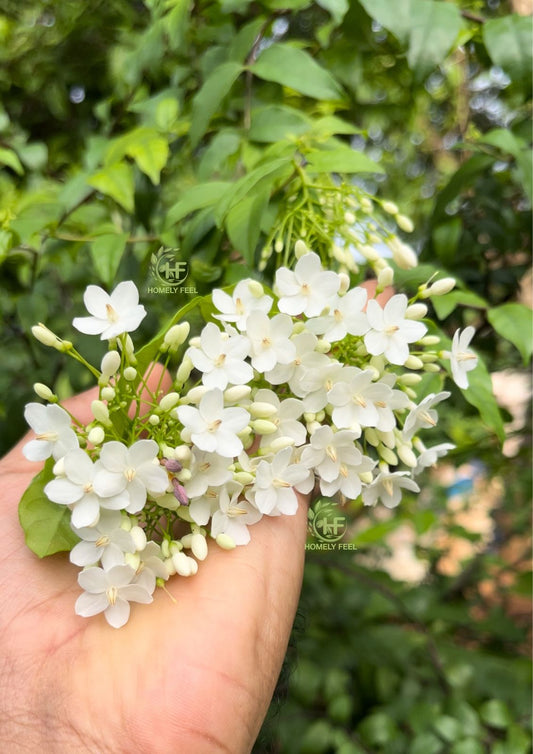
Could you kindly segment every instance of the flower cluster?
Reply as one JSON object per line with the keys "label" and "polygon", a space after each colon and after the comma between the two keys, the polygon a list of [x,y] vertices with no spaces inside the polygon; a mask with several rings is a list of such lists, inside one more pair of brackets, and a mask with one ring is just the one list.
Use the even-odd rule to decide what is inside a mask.
{"label": "flower cluster", "polygon": [[[102,612],[113,627],[122,626],[129,618],[130,602],[150,602],[155,588],[173,575],[192,576],[212,545],[228,549],[250,541],[250,527],[264,516],[293,515],[298,507],[298,494],[316,492],[345,501],[361,498],[365,505],[397,506],[404,491],[419,491],[415,476],[453,446],[445,444],[427,448],[421,436],[438,422],[437,406],[451,394],[444,391],[420,396],[415,392],[424,372],[440,372],[438,361],[449,358],[451,375],[462,388],[477,359],[469,348],[473,328],[455,334],[451,354],[438,350],[439,338],[428,334],[425,305],[393,292],[384,304],[368,296],[366,287],[350,287],[349,276],[324,269],[318,256],[301,245],[295,269],[278,268],[273,291],[250,279],[239,282],[232,290],[215,290],[211,295],[212,315],[199,334],[189,338],[188,322],[172,324],[157,344],[158,357],[168,367],[173,352],[183,355],[170,391],[148,390],[149,377],[141,375],[130,334],[146,315],[133,282],[122,282],[110,296],[96,286],[88,286],[84,300],[90,316],[73,320],[76,328],[110,342],[98,371],[99,398],[91,403],[94,420],[86,427],[69,415],[46,386],[35,386],[48,405],[30,403],[25,417],[37,436],[24,446],[25,457],[38,462],[49,458],[54,473],[43,489],[47,500],[65,509],[77,541],[70,553],[71,561],[82,568],[78,580],[83,591],[74,606],[78,615],[87,617]],[[41,341],[83,360],[73,347],[38,324],[33,332]],[[449,289],[449,282],[423,289],[423,299]]]}

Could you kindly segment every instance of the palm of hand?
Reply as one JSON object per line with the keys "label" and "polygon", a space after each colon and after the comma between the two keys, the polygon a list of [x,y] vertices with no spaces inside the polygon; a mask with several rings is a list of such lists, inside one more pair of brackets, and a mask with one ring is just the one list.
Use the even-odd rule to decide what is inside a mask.
{"label": "palm of hand", "polygon": [[[78,569],[62,555],[40,560],[26,548],[17,517],[17,504],[38,467],[22,458],[21,444],[0,462],[0,530],[4,533],[0,556],[0,592],[4,601],[0,617],[0,739],[9,754],[38,751],[63,752],[181,754],[245,754],[251,749],[269,703],[283,659],[298,598],[302,575],[306,517],[303,503],[296,516],[261,520],[254,528],[251,544],[226,553],[213,544],[197,575],[189,579],[176,577],[168,583],[175,602],[161,590],[156,590],[153,605],[133,605],[130,622],[118,631],[109,627],[102,615],[87,620],[74,615],[74,603],[80,591],[76,581]],[[75,410],[86,410],[92,395],[76,397]]]}

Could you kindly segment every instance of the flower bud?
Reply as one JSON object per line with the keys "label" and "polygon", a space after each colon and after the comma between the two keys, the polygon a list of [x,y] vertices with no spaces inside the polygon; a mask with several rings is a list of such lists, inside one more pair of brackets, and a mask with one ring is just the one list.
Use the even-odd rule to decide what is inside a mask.
{"label": "flower bud", "polygon": [[422,379],[421,375],[413,373],[406,373],[400,376],[399,376],[397,381],[402,385],[407,386],[413,386],[419,384]]}
{"label": "flower bud", "polygon": [[155,414],[153,414],[149,416],[148,421],[152,426],[157,426],[160,422],[160,417]]}
{"label": "flower bud", "polygon": [[166,569],[169,577],[174,575],[176,574],[176,570],[172,557],[167,557],[163,562]]}
{"label": "flower bud", "polygon": [[365,440],[374,447],[376,447],[380,444],[380,440],[376,430],[370,427],[369,428],[365,428],[364,433]]}
{"label": "flower bud", "polygon": [[274,251],[278,254],[279,254],[283,251],[284,245],[283,240],[281,239],[277,239],[274,245]]}
{"label": "flower bud", "polygon": [[394,466],[398,464],[398,459],[396,455],[392,450],[381,444],[378,448],[378,452],[381,458],[388,464]]}
{"label": "flower bud", "polygon": [[171,556],[182,551],[183,549],[183,544],[179,541],[175,540],[171,540],[169,544],[169,551]]}
{"label": "flower bud", "polygon": [[387,213],[392,215],[396,215],[399,213],[399,209],[397,205],[393,202],[392,201],[384,200],[381,205],[383,210]]}
{"label": "flower bud", "polygon": [[273,454],[287,447],[294,446],[295,442],[294,438],[286,436],[282,436],[274,439],[270,444],[270,449]]}
{"label": "flower bud", "polygon": [[397,452],[398,456],[403,463],[411,468],[415,468],[417,465],[417,459],[414,453],[411,448],[407,445],[399,445],[397,448]]}
{"label": "flower bud", "polygon": [[199,385],[188,391],[188,392],[183,398],[189,403],[199,403],[201,399],[209,389],[203,385]]}
{"label": "flower bud", "polygon": [[299,259],[310,251],[303,240],[299,239],[295,244],[294,250],[296,259]]}
{"label": "flower bud", "polygon": [[235,385],[237,386],[232,386],[224,391],[224,398],[225,404],[232,404],[237,403],[249,397],[251,393],[251,387],[248,385]]}
{"label": "flower bud", "polygon": [[58,401],[57,397],[48,386],[42,383],[37,382],[33,385],[33,389],[37,396],[49,402],[54,403]]}
{"label": "flower bud", "polygon": [[309,435],[311,435],[322,426],[319,422],[315,421],[314,421],[307,423],[307,430]]}
{"label": "flower bud", "polygon": [[340,272],[338,276],[339,276],[340,285],[339,290],[339,295],[344,295],[349,290],[350,284],[350,279],[349,275],[344,272]]}
{"label": "flower bud", "polygon": [[176,569],[176,573],[182,576],[186,577],[190,576],[192,572],[190,564],[190,558],[182,552],[178,552],[172,555],[172,560]]}
{"label": "flower bud", "polygon": [[373,474],[370,470],[366,472],[362,472],[358,475],[362,483],[367,484],[371,484],[373,480]]}
{"label": "flower bud", "polygon": [[262,435],[267,435],[275,433],[277,431],[277,427],[274,423],[269,421],[265,419],[258,419],[250,422],[250,426],[255,433]]}
{"label": "flower bud", "polygon": [[170,556],[170,543],[168,539],[163,539],[160,546],[161,547],[161,551],[162,557],[166,559]]}
{"label": "flower bud", "polygon": [[187,321],[179,324],[177,324],[171,327],[166,333],[164,337],[163,342],[171,352],[177,350],[186,340],[190,331],[190,325]]}
{"label": "flower bud", "polygon": [[436,281],[431,285],[427,288],[426,288],[422,294],[423,297],[426,298],[433,296],[445,295],[450,292],[454,288],[456,284],[456,280],[450,277],[446,277]]}
{"label": "flower bud", "polygon": [[176,475],[180,482],[185,483],[191,479],[192,475],[191,471],[187,468],[184,468],[179,471]]}
{"label": "flower bud", "polygon": [[203,561],[206,557],[208,553],[208,548],[206,538],[202,534],[198,533],[193,533],[191,540],[191,549],[193,554],[198,560]]}
{"label": "flower bud", "polygon": [[429,335],[422,337],[419,342],[421,345],[428,346],[438,345],[440,342],[440,337],[435,335]]}
{"label": "flower bud", "polygon": [[180,399],[180,395],[176,392],[171,392],[166,395],[160,400],[159,407],[163,412],[170,411],[178,403]]}
{"label": "flower bud", "polygon": [[329,342],[324,339],[319,339],[317,344],[315,348],[315,350],[319,353],[328,354],[331,349],[331,345]]}
{"label": "flower bud", "polygon": [[131,566],[136,572],[140,565],[140,558],[139,554],[135,553],[124,553],[124,560],[125,564]]}
{"label": "flower bud", "polygon": [[185,383],[189,377],[191,373],[193,368],[193,364],[190,358],[186,355],[185,355],[180,366],[179,367],[176,374],[176,382],[181,385]]}
{"label": "flower bud", "polygon": [[88,434],[87,439],[91,444],[96,445],[100,445],[104,441],[105,437],[105,433],[102,427],[96,426],[91,429]]}
{"label": "flower bud", "polygon": [[411,219],[406,216],[401,214],[397,214],[395,218],[397,224],[400,229],[407,233],[411,233],[414,229],[414,225]]}
{"label": "flower bud", "polygon": [[344,214],[344,221],[349,225],[354,225],[356,220],[355,214],[354,213],[350,211],[346,211]]}
{"label": "flower bud", "polygon": [[439,365],[435,363],[427,363],[425,364],[424,365],[424,371],[426,372],[437,373],[441,371],[441,369]]}
{"label": "flower bud", "polygon": [[157,497],[157,505],[163,508],[170,510],[177,510],[180,506],[179,502],[178,502],[173,493],[164,493],[166,494]]}
{"label": "flower bud", "polygon": [[244,471],[240,471],[234,473],[233,477],[235,481],[244,486],[251,484],[254,480],[254,476],[248,472]]}
{"label": "flower bud", "polygon": [[114,375],[118,370],[120,368],[121,360],[120,354],[116,351],[109,351],[103,356],[101,363],[101,368],[102,376],[108,378]]}
{"label": "flower bud", "polygon": [[108,402],[113,400],[115,398],[116,392],[114,388],[109,386],[107,386],[102,388],[100,395],[102,400],[108,401]]}
{"label": "flower bud", "polygon": [[72,344],[70,341],[62,340],[56,335],[51,330],[41,323],[32,327],[32,333],[36,339],[44,345],[52,347],[61,352],[65,352],[72,349]]}
{"label": "flower bud", "polygon": [[136,550],[140,551],[144,550],[147,544],[147,538],[145,532],[139,525],[131,527],[130,534],[132,536]]}
{"label": "flower bud", "polygon": [[65,476],[64,459],[64,457],[62,457],[54,464],[53,469],[53,474],[57,477]]}
{"label": "flower bud", "polygon": [[192,453],[190,447],[186,445],[181,445],[174,448],[173,453],[174,458],[184,464],[188,463],[190,461]]}
{"label": "flower bud", "polygon": [[123,375],[125,380],[128,381],[132,381],[136,379],[137,377],[137,371],[134,366],[130,366],[125,369],[124,370]]}
{"label": "flower bud", "polygon": [[416,370],[422,369],[424,365],[421,359],[411,354],[406,361],[404,365],[407,369]]}
{"label": "flower bud", "polygon": [[421,359],[425,364],[432,363],[436,362],[439,358],[439,357],[436,353],[432,352],[426,352],[421,355]]}
{"label": "flower bud", "polygon": [[248,287],[251,294],[256,298],[261,298],[264,294],[264,288],[262,284],[258,281],[250,279],[248,282]]}
{"label": "flower bud", "polygon": [[236,546],[236,544],[232,538],[226,534],[222,533],[217,535],[216,540],[217,545],[223,549],[228,550],[234,549]]}
{"label": "flower bud", "polygon": [[358,247],[358,249],[363,256],[370,262],[376,262],[380,258],[378,253],[375,248],[374,248],[368,244],[363,244]]}
{"label": "flower bud", "polygon": [[105,426],[111,426],[111,422],[109,416],[109,411],[106,404],[100,400],[93,400],[91,403],[91,410],[95,419],[101,423]]}
{"label": "flower bud", "polygon": [[253,402],[247,409],[253,417],[264,419],[267,419],[277,414],[277,410],[276,406],[270,403],[264,402]]}
{"label": "flower bud", "polygon": [[387,266],[379,271],[378,278],[378,290],[381,291],[387,287],[393,285],[394,275],[394,271],[391,267]]}
{"label": "flower bud", "polygon": [[418,262],[418,257],[412,248],[396,237],[390,238],[388,244],[392,252],[394,262],[402,269],[410,269],[417,266]]}
{"label": "flower bud", "polygon": [[428,309],[426,305],[421,303],[416,303],[407,307],[405,314],[405,317],[412,320],[418,320],[422,319],[427,315]]}
{"label": "flower bud", "polygon": [[182,547],[186,549],[190,549],[192,541],[193,534],[194,533],[190,532],[189,533],[182,536],[180,540]]}

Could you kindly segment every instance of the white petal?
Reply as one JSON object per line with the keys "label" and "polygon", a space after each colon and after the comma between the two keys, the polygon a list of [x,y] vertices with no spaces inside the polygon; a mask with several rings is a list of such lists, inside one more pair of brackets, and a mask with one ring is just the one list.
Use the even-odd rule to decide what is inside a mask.
{"label": "white petal", "polygon": [[120,588],[120,596],[130,601],[146,604],[150,604],[153,600],[152,596],[143,585],[133,583]]}
{"label": "white petal", "polygon": [[73,326],[82,333],[91,335],[103,333],[108,326],[107,320],[95,318],[96,317],[78,317],[73,319]]}
{"label": "white petal", "polygon": [[82,617],[91,617],[105,610],[108,606],[108,600],[105,593],[100,593],[96,594],[84,592],[77,598],[74,609],[76,614]]}
{"label": "white petal", "polygon": [[109,585],[108,579],[103,569],[98,567],[91,567],[81,572],[78,576],[78,583],[82,589],[93,594],[104,592],[106,591]]}
{"label": "white petal", "polygon": [[123,311],[137,306],[139,301],[139,293],[135,284],[131,281],[123,281],[117,285],[111,294],[110,298],[110,302],[114,309],[120,313]]}
{"label": "white petal", "polygon": [[54,479],[45,486],[44,491],[48,498],[52,501],[59,504],[71,504],[77,502],[83,497],[84,493],[83,489],[80,486],[73,483],[67,479]]}
{"label": "white petal", "polygon": [[71,518],[72,525],[77,528],[81,528],[96,525],[99,517],[100,509],[97,496],[93,494],[85,496],[82,500],[76,503],[72,511]]}
{"label": "white petal", "polygon": [[129,464],[135,468],[147,462],[152,462],[159,452],[158,444],[153,440],[145,439],[136,441],[129,449],[128,454],[129,460]]}
{"label": "white petal", "polygon": [[92,315],[97,318],[107,320],[107,311],[106,307],[112,302],[109,296],[101,287],[93,285],[88,285],[85,291],[83,298],[86,309]]}
{"label": "white petal", "polygon": [[130,606],[127,601],[118,597],[113,605],[109,605],[105,611],[105,616],[108,623],[110,625],[114,628],[119,628],[126,624],[129,618],[130,612]]}
{"label": "white petal", "polygon": [[52,444],[49,442],[41,440],[32,440],[24,445],[22,450],[23,454],[28,461],[36,462],[46,460],[52,453]]}
{"label": "white petal", "polygon": [[104,444],[101,450],[100,457],[100,461],[108,471],[117,472],[122,472],[128,466],[128,453],[125,445],[117,441],[111,441]]}

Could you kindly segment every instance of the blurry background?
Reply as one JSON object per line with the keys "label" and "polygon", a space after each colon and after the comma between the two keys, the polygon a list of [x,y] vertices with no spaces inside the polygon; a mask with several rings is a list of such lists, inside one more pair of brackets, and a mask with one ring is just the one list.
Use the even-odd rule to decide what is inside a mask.
{"label": "blurry background", "polygon": [[[384,174],[359,174],[352,179],[371,193],[394,200],[416,225],[409,240],[419,253],[423,272],[404,276],[403,284],[416,286],[435,263],[460,282],[435,313],[445,334],[469,323],[477,327],[476,348],[485,361],[501,411],[477,394],[468,404],[458,390],[441,413],[436,441],[454,443],[457,449],[419,482],[424,491],[393,512],[352,506],[346,540],[356,544],[357,552],[308,552],[301,604],[280,685],[255,751],[283,754],[441,754],[528,754],[530,744],[531,510],[531,2],[495,0],[199,0],[109,0],[105,2],[0,0],[0,259],[2,366],[0,373],[1,453],[24,433],[23,405],[33,398],[32,383],[45,382],[63,397],[86,387],[84,375],[55,351],[45,349],[27,334],[39,320],[67,339],[87,282],[109,286],[127,277],[137,281],[150,314],[142,328],[145,338],[184,301],[144,292],[150,278],[150,258],[161,246],[178,247],[191,264],[188,283],[202,293],[257,272],[259,256],[284,194],[283,179],[267,166],[286,150],[342,140],[382,165]],[[224,186],[252,173],[258,166],[265,174],[250,184],[244,209],[217,223],[212,209]],[[293,77],[283,61],[288,49],[306,50],[306,61]],[[250,68],[274,43],[281,52],[252,74]],[[79,350],[98,361],[98,343],[79,337]]]}

